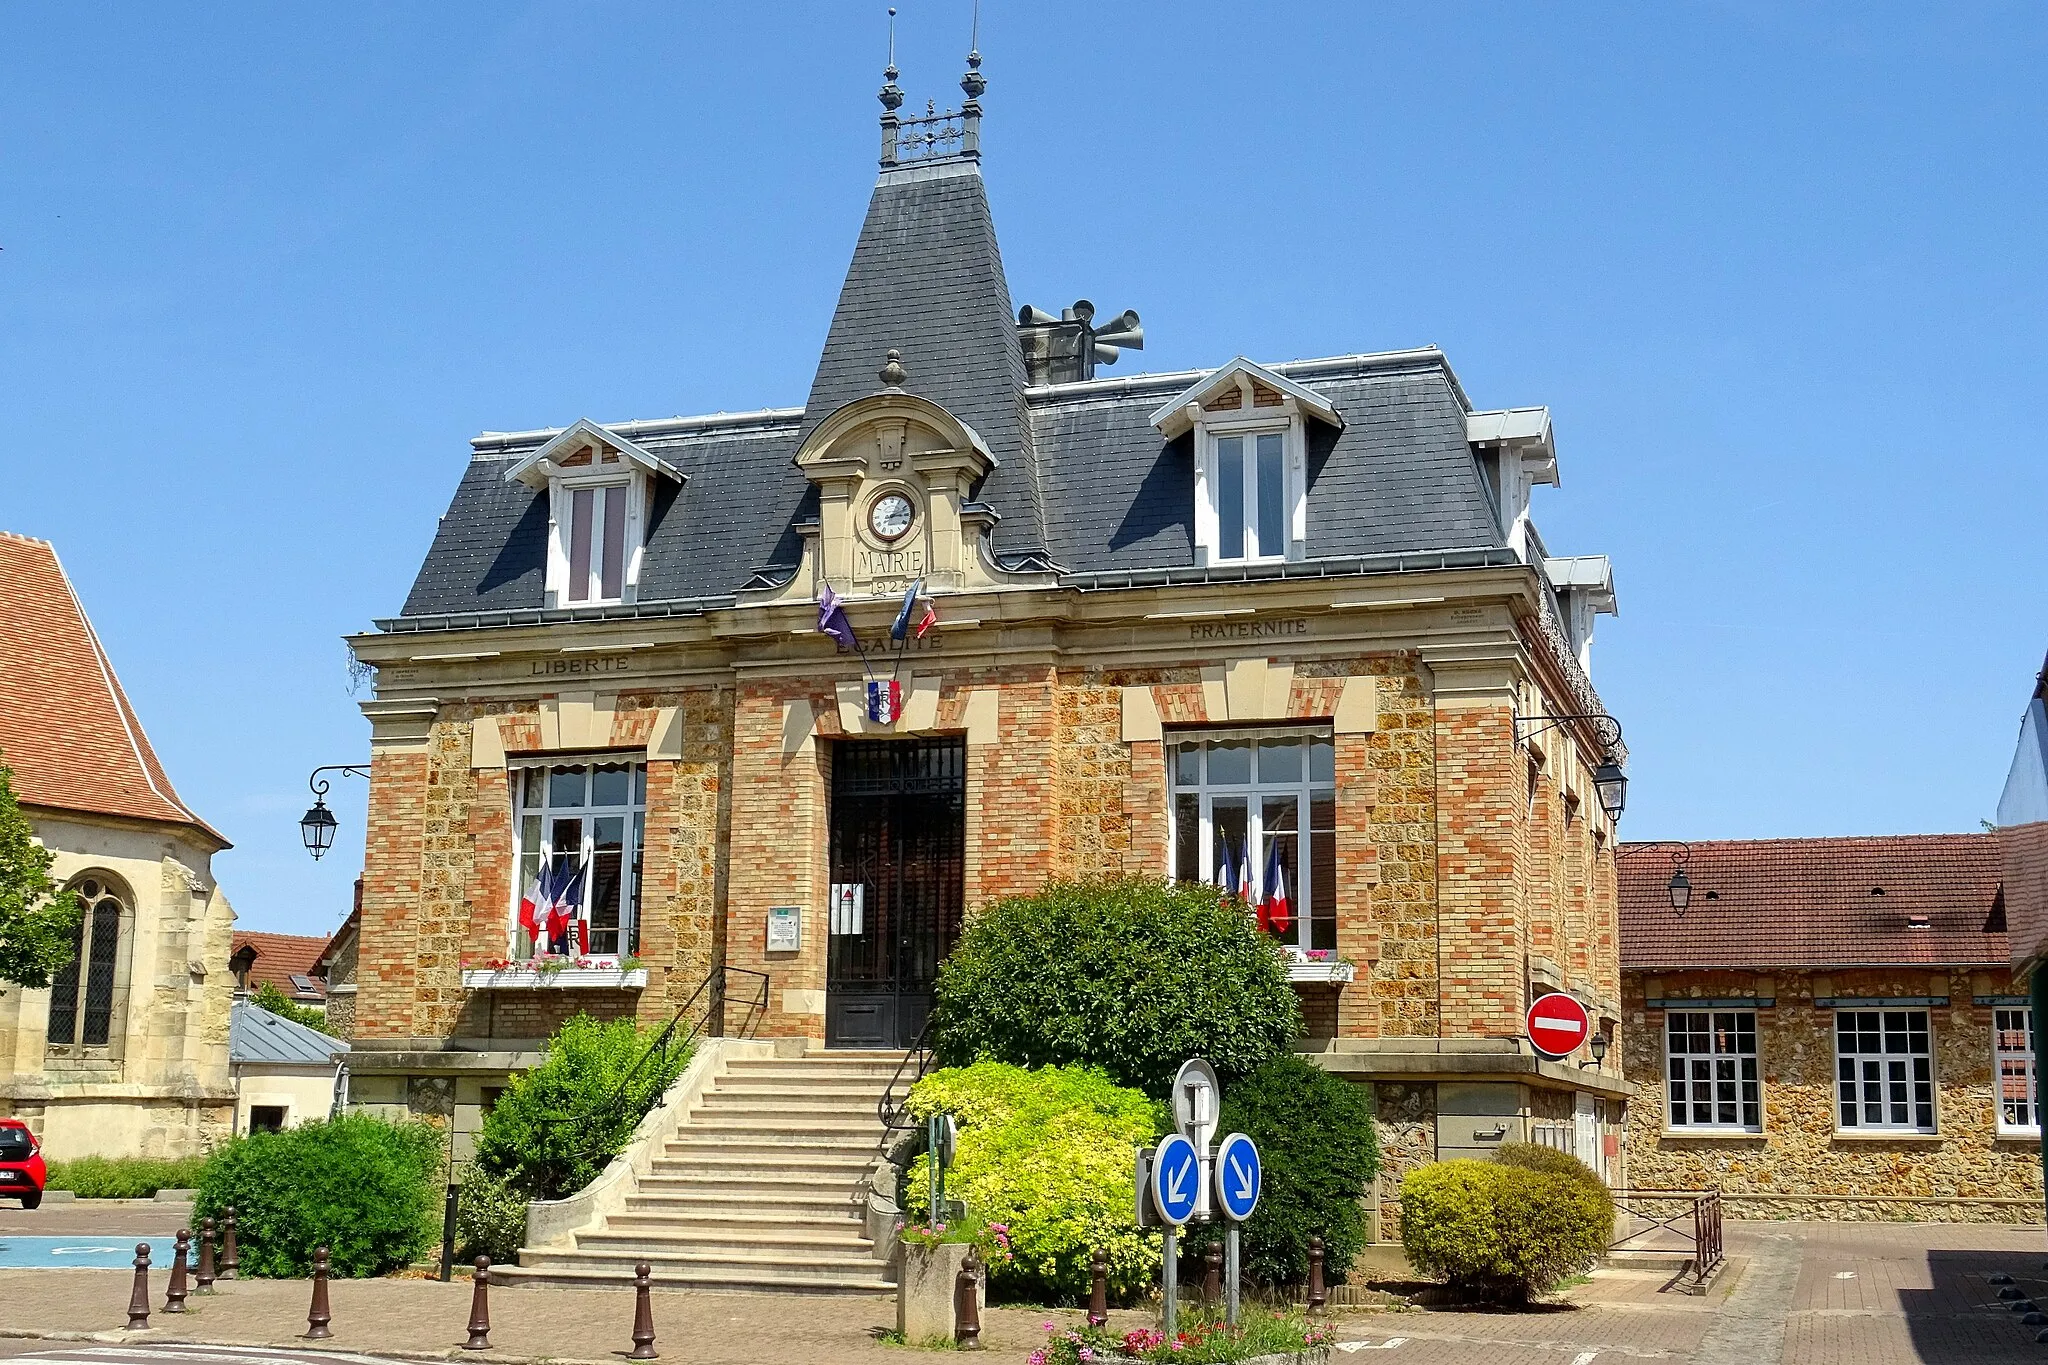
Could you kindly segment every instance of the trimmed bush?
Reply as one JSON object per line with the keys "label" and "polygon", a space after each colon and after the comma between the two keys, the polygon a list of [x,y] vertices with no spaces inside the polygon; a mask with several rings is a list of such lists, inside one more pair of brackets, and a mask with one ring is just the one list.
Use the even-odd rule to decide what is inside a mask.
{"label": "trimmed bush", "polygon": [[[1160,1236],[1136,1228],[1133,1148],[1154,1141],[1166,1125],[1163,1107],[1135,1090],[1117,1086],[1098,1069],[1050,1067],[1032,1071],[1000,1062],[932,1072],[911,1089],[907,1112],[920,1119],[937,1112],[952,1113],[960,1130],[954,1163],[947,1176],[947,1197],[963,1201],[974,1216],[1008,1226],[1013,1259],[989,1264],[991,1293],[1038,1302],[1076,1302],[1088,1293],[1091,1247],[1108,1248],[1110,1292],[1125,1300],[1151,1284],[1157,1273]],[[904,1178],[906,1215],[928,1219],[928,1155],[920,1155]]]}
{"label": "trimmed bush", "polygon": [[654,1048],[655,1039],[624,1019],[602,1024],[581,1013],[567,1021],[549,1041],[544,1063],[512,1081],[485,1118],[476,1146],[476,1163],[527,1199],[559,1199],[580,1191],[625,1147],[637,1125],[681,1073],[690,1057],[688,1047]]}
{"label": "trimmed bush", "polygon": [[309,1275],[315,1246],[328,1246],[334,1274],[343,1278],[380,1275],[409,1264],[438,1240],[440,1178],[446,1138],[432,1125],[345,1114],[332,1120],[233,1138],[214,1153],[201,1178],[194,1216],[222,1218],[230,1204],[236,1209],[242,1272],[253,1276],[283,1278]]}
{"label": "trimmed bush", "polygon": [[1248,1075],[1287,1047],[1300,1030],[1299,1006],[1279,951],[1238,905],[1226,904],[1210,886],[1129,879],[1117,881],[1052,884],[1036,895],[991,901],[969,920],[960,944],[940,967],[931,1044],[946,1067],[991,1060],[1029,1067],[1083,1065],[1100,1067],[1117,1083],[1163,1099],[1177,1069],[1188,1057],[1207,1057],[1226,1082]]}
{"label": "trimmed bush", "polygon": [[268,1012],[332,1037],[324,1009],[300,1005],[287,998],[274,982],[262,982],[254,993],[251,1003]]}
{"label": "trimmed bush", "polygon": [[208,1158],[202,1157],[165,1159],[99,1157],[95,1156],[50,1162],[46,1190],[70,1191],[84,1199],[150,1198],[163,1189],[198,1189]]}
{"label": "trimmed bush", "polygon": [[472,1163],[462,1169],[457,1224],[457,1260],[471,1263],[478,1255],[488,1255],[495,1264],[512,1264],[523,1241],[528,1201],[503,1179]]}
{"label": "trimmed bush", "polygon": [[1611,1238],[1614,1204],[1605,1190],[1573,1173],[1533,1168],[1524,1158],[1505,1162],[1462,1160],[1434,1163],[1410,1172],[1402,1184],[1402,1243],[1410,1263],[1419,1271],[1444,1277],[1453,1288],[1472,1298],[1517,1305],[1591,1266]]}
{"label": "trimmed bush", "polygon": [[[1367,1239],[1366,1217],[1360,1201],[1379,1168],[1370,1096],[1366,1088],[1331,1074],[1295,1054],[1283,1054],[1225,1092],[1217,1136],[1238,1130],[1252,1138],[1262,1156],[1263,1184],[1259,1204],[1242,1232],[1241,1253],[1245,1273],[1263,1284],[1297,1284],[1307,1280],[1309,1238],[1324,1238],[1326,1274],[1338,1283]],[[1221,1238],[1220,1224],[1191,1230],[1187,1241],[1191,1251]]]}

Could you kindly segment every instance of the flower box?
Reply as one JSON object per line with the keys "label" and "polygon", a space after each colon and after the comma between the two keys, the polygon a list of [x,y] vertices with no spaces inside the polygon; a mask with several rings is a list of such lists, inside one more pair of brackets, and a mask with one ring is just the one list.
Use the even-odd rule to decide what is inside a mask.
{"label": "flower box", "polygon": [[1287,965],[1289,981],[1296,984],[1311,983],[1344,984],[1355,980],[1356,967],[1351,963],[1339,961],[1290,961]]}
{"label": "flower box", "polygon": [[642,989],[647,985],[648,973],[644,967],[625,968],[616,963],[595,963],[582,966],[566,966],[548,972],[525,964],[466,967],[461,970],[461,984],[466,989],[521,990],[542,989]]}

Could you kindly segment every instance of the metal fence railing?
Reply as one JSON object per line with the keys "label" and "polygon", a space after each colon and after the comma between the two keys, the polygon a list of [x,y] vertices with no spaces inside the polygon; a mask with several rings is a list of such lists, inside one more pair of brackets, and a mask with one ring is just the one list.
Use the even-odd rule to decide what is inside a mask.
{"label": "metal fence railing", "polygon": [[1722,1199],[1720,1190],[1617,1189],[1612,1192],[1618,1213],[1627,1215],[1637,1226],[1609,1246],[1610,1251],[1652,1251],[1677,1249],[1645,1242],[1660,1234],[1683,1241],[1691,1252],[1691,1273],[1696,1281],[1703,1281],[1718,1268],[1724,1257],[1722,1230]]}

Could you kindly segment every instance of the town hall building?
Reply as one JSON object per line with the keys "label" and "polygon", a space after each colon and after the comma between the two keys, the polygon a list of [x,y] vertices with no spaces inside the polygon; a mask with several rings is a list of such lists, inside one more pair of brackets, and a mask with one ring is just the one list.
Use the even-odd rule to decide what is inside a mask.
{"label": "town hall building", "polygon": [[[809,392],[798,406],[717,416],[595,422],[476,437],[409,597],[350,646],[376,673],[367,855],[358,925],[351,1100],[361,1106],[454,1114],[458,1131],[571,1013],[663,1023],[719,971],[729,1028],[812,1048],[906,1049],[920,1034],[939,964],[978,905],[1056,879],[1125,876],[1234,881],[1256,902],[1284,876],[1292,912],[1269,927],[1303,998],[1311,1051],[1330,1069],[1375,1086],[1391,1169],[1537,1137],[1610,1163],[1629,1087],[1608,1050],[1621,1023],[1614,843],[1625,750],[1588,677],[1594,621],[1616,606],[1606,558],[1552,556],[1535,526],[1532,491],[1560,482],[1551,419],[1542,406],[1480,407],[1435,347],[1272,363],[1227,353],[1196,371],[1109,376],[1144,339],[1136,315],[1014,307],[984,184],[978,56],[957,112],[905,119],[893,69],[885,89],[881,167]],[[1586,1003],[1597,1033],[1575,1056],[1549,1061],[1522,1040],[1525,1005],[1552,990]],[[836,598],[857,648],[819,628]],[[546,905],[568,885],[572,912],[550,925]]]}

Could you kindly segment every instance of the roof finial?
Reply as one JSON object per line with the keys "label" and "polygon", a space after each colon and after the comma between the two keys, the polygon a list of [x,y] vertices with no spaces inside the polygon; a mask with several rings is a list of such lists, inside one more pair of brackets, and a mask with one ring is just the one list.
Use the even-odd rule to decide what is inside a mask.
{"label": "roof finial", "polygon": [[974,1],[970,51],[967,58],[968,71],[961,79],[961,87],[970,100],[977,100],[987,87],[986,79],[979,72],[982,60],[978,47],[979,0]]}
{"label": "roof finial", "polygon": [[892,113],[902,105],[904,98],[903,93],[895,83],[900,73],[896,65],[894,53],[895,40],[894,23],[897,11],[893,6],[888,9],[889,52],[888,63],[885,69],[885,84],[878,97],[887,112]]}
{"label": "roof finial", "polygon": [[890,348],[886,353],[884,365],[879,373],[879,377],[884,385],[890,388],[899,388],[908,374],[901,363],[900,350]]}

